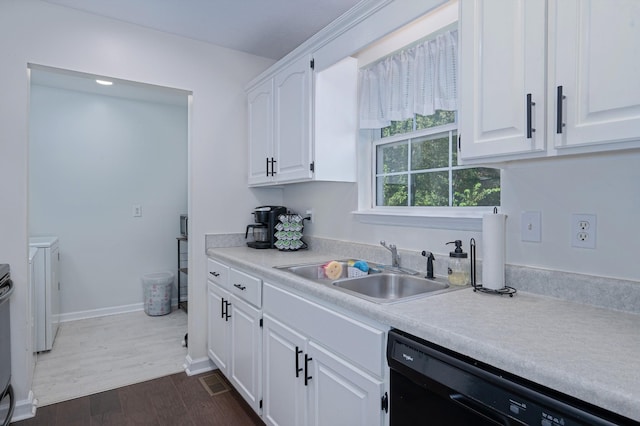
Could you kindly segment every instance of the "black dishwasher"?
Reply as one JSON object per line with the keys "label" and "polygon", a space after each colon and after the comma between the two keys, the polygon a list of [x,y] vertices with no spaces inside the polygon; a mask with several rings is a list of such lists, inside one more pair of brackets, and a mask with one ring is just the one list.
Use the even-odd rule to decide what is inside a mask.
{"label": "black dishwasher", "polygon": [[388,334],[387,359],[391,370],[390,395],[390,426],[419,425],[475,426],[488,425],[531,425],[554,426],[593,425],[640,425],[639,423],[599,408],[453,352],[394,328]]}

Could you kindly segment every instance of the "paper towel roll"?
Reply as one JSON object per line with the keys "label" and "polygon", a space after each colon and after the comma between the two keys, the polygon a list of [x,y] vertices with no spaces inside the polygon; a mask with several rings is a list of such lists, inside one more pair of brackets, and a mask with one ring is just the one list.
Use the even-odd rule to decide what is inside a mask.
{"label": "paper towel roll", "polygon": [[482,274],[482,287],[489,289],[498,290],[505,287],[505,234],[506,214],[496,214],[483,215],[482,228],[482,245],[483,251]]}

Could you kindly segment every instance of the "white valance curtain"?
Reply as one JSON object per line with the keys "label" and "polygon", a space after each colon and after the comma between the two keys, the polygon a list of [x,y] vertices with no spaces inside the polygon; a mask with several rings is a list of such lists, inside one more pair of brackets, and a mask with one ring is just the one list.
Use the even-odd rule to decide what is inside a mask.
{"label": "white valance curtain", "polygon": [[416,114],[431,115],[437,110],[457,110],[457,97],[458,30],[452,30],[437,36],[437,37],[392,55],[359,71],[360,96],[359,101],[359,110],[360,128],[375,129],[386,127],[393,121],[399,121],[411,118]]}

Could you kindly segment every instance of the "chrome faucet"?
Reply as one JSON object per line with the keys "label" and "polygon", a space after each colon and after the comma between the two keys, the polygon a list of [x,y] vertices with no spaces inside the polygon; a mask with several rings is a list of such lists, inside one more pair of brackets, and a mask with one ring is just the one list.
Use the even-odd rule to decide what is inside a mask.
{"label": "chrome faucet", "polygon": [[400,259],[398,254],[397,251],[396,245],[393,244],[387,245],[385,241],[380,241],[380,244],[391,252],[392,258],[392,266],[395,267],[399,267],[399,261]]}

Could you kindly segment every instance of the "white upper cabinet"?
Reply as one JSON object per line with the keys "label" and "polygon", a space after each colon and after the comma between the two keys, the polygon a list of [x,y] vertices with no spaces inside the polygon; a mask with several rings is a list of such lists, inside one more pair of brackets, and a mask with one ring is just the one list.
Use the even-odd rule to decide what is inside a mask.
{"label": "white upper cabinet", "polygon": [[582,1],[578,0],[465,0],[460,3],[460,136],[460,158],[469,163],[501,161],[539,156],[567,154],[640,147],[640,85],[636,82],[640,71],[640,24],[640,2],[633,0],[616,2],[615,7],[607,0]]}
{"label": "white upper cabinet", "polygon": [[[549,31],[550,35],[549,50],[550,61],[549,82],[550,115],[553,126],[550,138],[559,152],[565,151],[573,152],[572,146],[584,151],[624,148],[640,146],[640,63],[640,2],[636,0],[620,0],[613,2],[606,0],[579,1],[575,0],[557,0],[550,3]],[[559,99],[561,90],[563,99]]]}
{"label": "white upper cabinet", "polygon": [[303,55],[303,57],[281,69],[273,76],[250,89],[248,95],[249,141],[249,169],[248,184],[254,186],[308,180],[312,178],[313,162],[311,151],[313,141],[311,137],[313,73],[310,55]]}
{"label": "white upper cabinet", "polygon": [[273,158],[273,80],[269,79],[252,89],[248,96],[249,140],[249,171],[248,182],[250,185],[268,182],[273,180],[271,166]]}
{"label": "white upper cabinet", "polygon": [[313,84],[312,58],[304,54],[302,57],[277,73],[274,78],[274,99],[275,103],[274,116],[275,129],[274,136],[275,180],[282,182],[303,180],[312,178],[311,152],[312,138],[311,134],[312,100],[311,96]]}
{"label": "white upper cabinet", "polygon": [[251,88],[248,93],[249,137],[249,185],[255,186],[315,180],[342,181],[356,181],[355,155],[357,132],[357,60],[349,57],[317,74],[312,69],[312,56],[304,54],[301,58],[280,69],[270,78]]}
{"label": "white upper cabinet", "polygon": [[460,107],[459,121],[461,140],[460,156],[464,159],[487,158],[504,155],[540,152],[545,149],[545,2],[537,0],[462,0],[460,4],[460,76],[459,85]]}

